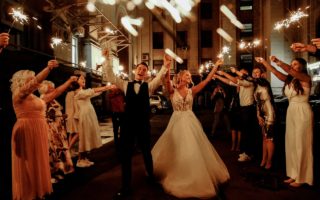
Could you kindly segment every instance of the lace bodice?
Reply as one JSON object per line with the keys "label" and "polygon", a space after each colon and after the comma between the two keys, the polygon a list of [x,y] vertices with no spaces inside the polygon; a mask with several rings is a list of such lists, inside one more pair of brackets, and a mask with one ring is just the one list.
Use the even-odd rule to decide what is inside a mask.
{"label": "lace bodice", "polygon": [[303,86],[304,92],[303,94],[297,94],[297,93],[292,85],[290,88],[288,85],[287,85],[284,92],[285,94],[288,98],[289,102],[308,102],[309,97],[310,93],[310,88],[304,87]]}
{"label": "lace bodice", "polygon": [[174,112],[175,111],[183,111],[192,110],[193,98],[191,89],[189,89],[187,94],[185,98],[181,96],[181,94],[175,88],[174,92],[173,96],[172,94],[171,100]]}

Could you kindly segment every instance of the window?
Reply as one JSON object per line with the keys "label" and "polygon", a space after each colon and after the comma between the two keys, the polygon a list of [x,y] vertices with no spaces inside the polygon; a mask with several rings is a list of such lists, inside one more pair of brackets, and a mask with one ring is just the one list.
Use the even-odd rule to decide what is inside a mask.
{"label": "window", "polygon": [[251,0],[240,0],[239,4],[240,10],[241,11],[245,11],[252,10],[253,8],[253,1]]}
{"label": "window", "polygon": [[245,24],[244,25],[244,29],[241,30],[240,34],[240,38],[248,37],[252,37],[253,35],[253,27],[252,23],[247,23]]}
{"label": "window", "polygon": [[177,66],[176,64],[177,70],[176,71],[177,73],[182,70],[187,70],[188,69],[187,65],[188,61],[187,59],[184,59],[182,64],[181,64],[177,62]]}
{"label": "window", "polygon": [[200,15],[201,19],[211,19],[212,17],[212,3],[210,2],[201,2],[200,5]]}
{"label": "window", "polygon": [[72,37],[72,59],[73,67],[76,67],[78,63],[78,38],[73,36]]}
{"label": "window", "polygon": [[253,29],[252,23],[247,23],[249,24],[242,24],[244,25],[244,29],[240,30],[243,32],[252,32],[252,27]]}
{"label": "window", "polygon": [[176,33],[177,37],[181,40],[181,42],[180,44],[177,40],[176,44],[177,48],[186,48],[188,46],[187,35],[187,31],[177,31],[177,35]]}
{"label": "window", "polygon": [[212,31],[210,30],[206,31],[201,31],[201,48],[211,48],[213,44],[211,43],[213,43],[212,40]]}
{"label": "window", "polygon": [[163,36],[163,32],[153,32],[153,49],[163,49],[164,45]]}
{"label": "window", "polygon": [[160,70],[163,64],[163,60],[153,60],[153,69],[157,70],[158,72]]}

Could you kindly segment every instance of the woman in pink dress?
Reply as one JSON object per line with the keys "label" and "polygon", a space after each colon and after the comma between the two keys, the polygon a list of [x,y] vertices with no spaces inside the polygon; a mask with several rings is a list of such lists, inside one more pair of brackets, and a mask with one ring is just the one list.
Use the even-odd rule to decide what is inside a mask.
{"label": "woman in pink dress", "polygon": [[46,121],[45,114],[46,106],[45,102],[32,93],[37,90],[40,84],[48,75],[53,68],[58,67],[58,62],[54,60],[48,61],[48,66],[36,75],[33,71],[27,70],[20,70],[14,74],[11,80],[12,101],[17,120],[13,128],[12,135],[12,180],[13,200],[29,200],[38,198],[42,198],[47,194],[51,193],[52,189],[49,162],[48,141],[48,125]]}

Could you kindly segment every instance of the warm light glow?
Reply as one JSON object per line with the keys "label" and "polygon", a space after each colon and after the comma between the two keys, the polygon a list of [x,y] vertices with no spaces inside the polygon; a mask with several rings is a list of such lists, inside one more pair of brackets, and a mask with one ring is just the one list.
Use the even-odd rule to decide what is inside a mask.
{"label": "warm light glow", "polygon": [[16,8],[18,9],[12,8],[12,12],[8,14],[11,15],[12,15],[12,16],[14,20],[14,22],[16,21],[23,25],[24,23],[28,23],[29,19],[29,17],[27,15],[23,14],[23,12],[21,8]]}
{"label": "warm light glow", "polygon": [[137,36],[138,34],[137,30],[131,25],[134,25],[141,26],[143,22],[143,18],[142,17],[135,19],[129,17],[129,16],[125,16],[121,18],[121,22],[124,27],[125,28],[126,28],[128,32],[134,36]]}
{"label": "warm light glow", "polygon": [[226,40],[226,41],[231,42],[233,41],[233,38],[226,32],[221,28],[219,28],[216,30],[218,34]]}
{"label": "warm light glow", "polygon": [[86,7],[89,12],[93,12],[97,9],[96,8],[93,2],[88,2],[88,3]]}
{"label": "warm light glow", "polygon": [[[296,24],[299,23],[300,19],[306,17],[310,16],[307,14],[299,8],[297,11],[294,11],[290,12],[290,16],[287,18],[283,20],[279,21],[274,24],[274,30],[281,30],[283,28],[289,28],[292,24]],[[309,8],[309,6],[307,6],[304,10],[310,9]]]}
{"label": "warm light glow", "polygon": [[170,49],[166,48],[165,51],[166,55],[167,54],[174,59],[179,63],[182,64],[183,62],[183,60],[176,54],[172,51]]}
{"label": "warm light glow", "polygon": [[52,48],[54,48],[58,46],[62,43],[62,39],[58,37],[52,37],[51,40],[51,44],[50,44]]}

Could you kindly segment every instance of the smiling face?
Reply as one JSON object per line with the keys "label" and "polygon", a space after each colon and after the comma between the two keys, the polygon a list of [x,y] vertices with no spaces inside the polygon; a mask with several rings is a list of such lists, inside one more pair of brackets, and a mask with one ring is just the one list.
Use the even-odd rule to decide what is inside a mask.
{"label": "smiling face", "polygon": [[144,80],[146,76],[148,71],[148,67],[146,65],[142,64],[138,64],[137,68],[136,69],[135,76],[135,80]]}
{"label": "smiling face", "polygon": [[261,78],[261,74],[262,74],[261,70],[258,68],[254,68],[252,72],[252,77],[255,78]]}
{"label": "smiling face", "polygon": [[185,70],[186,71],[179,72],[181,73],[179,79],[179,83],[182,85],[187,85],[191,83],[192,83],[192,79],[191,74],[190,72]]}

